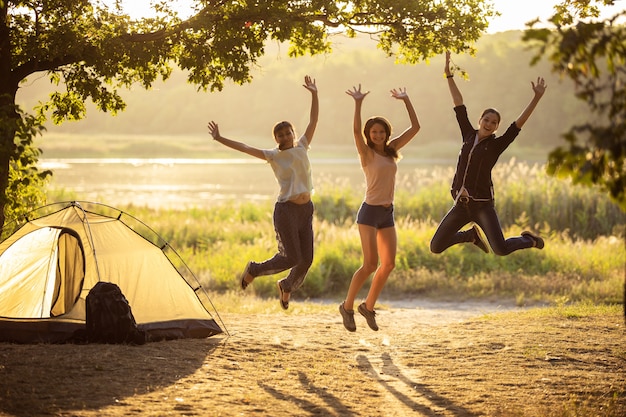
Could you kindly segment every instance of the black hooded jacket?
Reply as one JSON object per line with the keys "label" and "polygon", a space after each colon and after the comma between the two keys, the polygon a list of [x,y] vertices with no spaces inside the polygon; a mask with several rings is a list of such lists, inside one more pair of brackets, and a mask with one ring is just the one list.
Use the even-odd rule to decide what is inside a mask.
{"label": "black hooded jacket", "polygon": [[477,131],[470,123],[465,105],[461,105],[454,108],[462,136],[463,142],[458,159],[456,171],[452,184],[451,192],[453,199],[457,196],[464,184],[470,196],[475,200],[489,201],[493,200],[494,196],[491,172],[499,157],[519,134],[520,130],[514,122],[510,125],[504,134],[498,137],[494,134],[482,140],[474,147]]}

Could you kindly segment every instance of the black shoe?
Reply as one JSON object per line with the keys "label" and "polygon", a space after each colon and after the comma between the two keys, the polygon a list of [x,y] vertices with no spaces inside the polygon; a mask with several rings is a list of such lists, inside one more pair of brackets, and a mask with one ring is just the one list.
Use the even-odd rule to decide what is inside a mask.
{"label": "black shoe", "polygon": [[354,310],[349,310],[351,311],[346,310],[344,306],[344,303],[343,303],[339,305],[339,311],[341,315],[343,320],[343,324],[346,329],[351,332],[355,332],[356,330],[356,326],[354,318]]}
{"label": "black shoe", "polygon": [[361,315],[365,317],[368,325],[372,330],[376,331],[380,330],[379,329],[376,322],[375,315],[376,315],[375,311],[371,311],[367,309],[365,303],[363,303],[358,306],[358,310]]}
{"label": "black shoe", "polygon": [[539,236],[532,233],[528,231],[523,231],[520,236],[531,238],[534,242],[534,247],[538,249],[543,249],[544,247],[544,240]]}
{"label": "black shoe", "polygon": [[489,249],[487,245],[483,240],[477,226],[475,224],[472,228],[472,229],[474,233],[474,240],[471,242],[483,251],[483,252],[488,253],[489,253]]}

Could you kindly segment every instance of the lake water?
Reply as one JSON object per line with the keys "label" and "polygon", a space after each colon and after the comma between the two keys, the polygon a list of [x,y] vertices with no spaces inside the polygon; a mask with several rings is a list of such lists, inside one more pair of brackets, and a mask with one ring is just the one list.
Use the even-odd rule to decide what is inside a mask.
{"label": "lake water", "polygon": [[[130,159],[42,159],[39,166],[43,169],[51,169],[54,173],[51,184],[53,188],[66,190],[75,194],[73,198],[118,206],[130,204],[158,208],[186,208],[194,206],[204,208],[217,204],[236,200],[247,201],[274,201],[278,188],[271,168],[266,162],[252,158],[232,159]],[[352,158],[311,159],[316,192],[321,192],[330,185],[350,186],[363,191],[363,175],[356,157]],[[407,159],[399,163],[398,176],[412,176],[417,167],[424,167],[441,161]]]}
{"label": "lake water", "polygon": [[[39,166],[43,169],[50,169],[54,172],[51,187],[74,193],[76,199],[92,201],[117,206],[129,204],[159,208],[209,207],[216,204],[237,200],[248,201],[274,201],[278,187],[270,166],[264,161],[252,159],[151,159],[129,158],[125,159],[42,159]],[[330,185],[349,186],[363,191],[363,176],[357,158],[311,159],[316,192],[321,192]],[[431,166],[442,161],[403,159],[399,164],[398,177],[413,176],[419,167]]]}

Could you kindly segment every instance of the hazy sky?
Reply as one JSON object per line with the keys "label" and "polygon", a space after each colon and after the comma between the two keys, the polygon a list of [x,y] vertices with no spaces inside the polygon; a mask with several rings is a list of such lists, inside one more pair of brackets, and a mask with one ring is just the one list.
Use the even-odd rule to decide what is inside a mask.
{"label": "hazy sky", "polygon": [[[525,23],[538,17],[544,22],[550,17],[553,11],[553,6],[563,0],[492,0],[496,10],[502,15],[494,19],[490,24],[488,32],[493,33],[509,30],[525,28]],[[125,10],[132,16],[140,16],[149,10],[150,0],[124,0]],[[190,10],[188,4],[193,4],[193,0],[173,0],[169,2],[172,5],[179,4],[182,13]],[[617,10],[621,10],[624,6],[624,0],[618,0],[615,7],[605,9],[607,15],[612,15]],[[105,3],[112,3],[112,0],[104,0]]]}
{"label": "hazy sky", "polygon": [[[554,5],[561,3],[561,0],[527,0],[523,1],[515,0],[492,0],[495,8],[502,14],[491,22],[488,32],[491,33],[515,29],[525,29],[525,23],[539,17],[542,22],[547,22],[547,19],[552,15]],[[617,10],[621,10],[624,6],[624,0],[617,0],[616,6],[603,8],[603,17],[614,15]]]}
{"label": "hazy sky", "polygon": [[497,17],[490,23],[488,32],[491,33],[515,29],[524,29],[526,22],[533,20],[538,17],[545,22],[553,10],[553,6],[559,2],[559,0],[528,0],[524,1],[502,0],[492,0],[496,10],[500,12],[501,16]]}

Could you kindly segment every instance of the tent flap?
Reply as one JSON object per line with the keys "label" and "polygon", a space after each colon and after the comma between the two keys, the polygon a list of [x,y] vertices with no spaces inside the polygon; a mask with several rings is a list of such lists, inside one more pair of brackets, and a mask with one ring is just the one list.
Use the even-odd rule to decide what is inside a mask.
{"label": "tent flap", "polygon": [[[45,320],[39,319],[8,319],[0,318],[0,342],[19,343],[66,343],[70,342],[86,343],[86,327],[84,322],[80,320],[52,319]],[[148,340],[152,342],[166,340],[189,338],[201,339],[213,336],[223,332],[219,325],[212,319],[209,320],[179,320],[149,323],[137,326],[149,335]]]}
{"label": "tent flap", "polygon": [[78,320],[42,319],[10,319],[0,318],[0,342],[21,343],[65,343],[74,340],[75,336],[85,329],[85,322]]}

